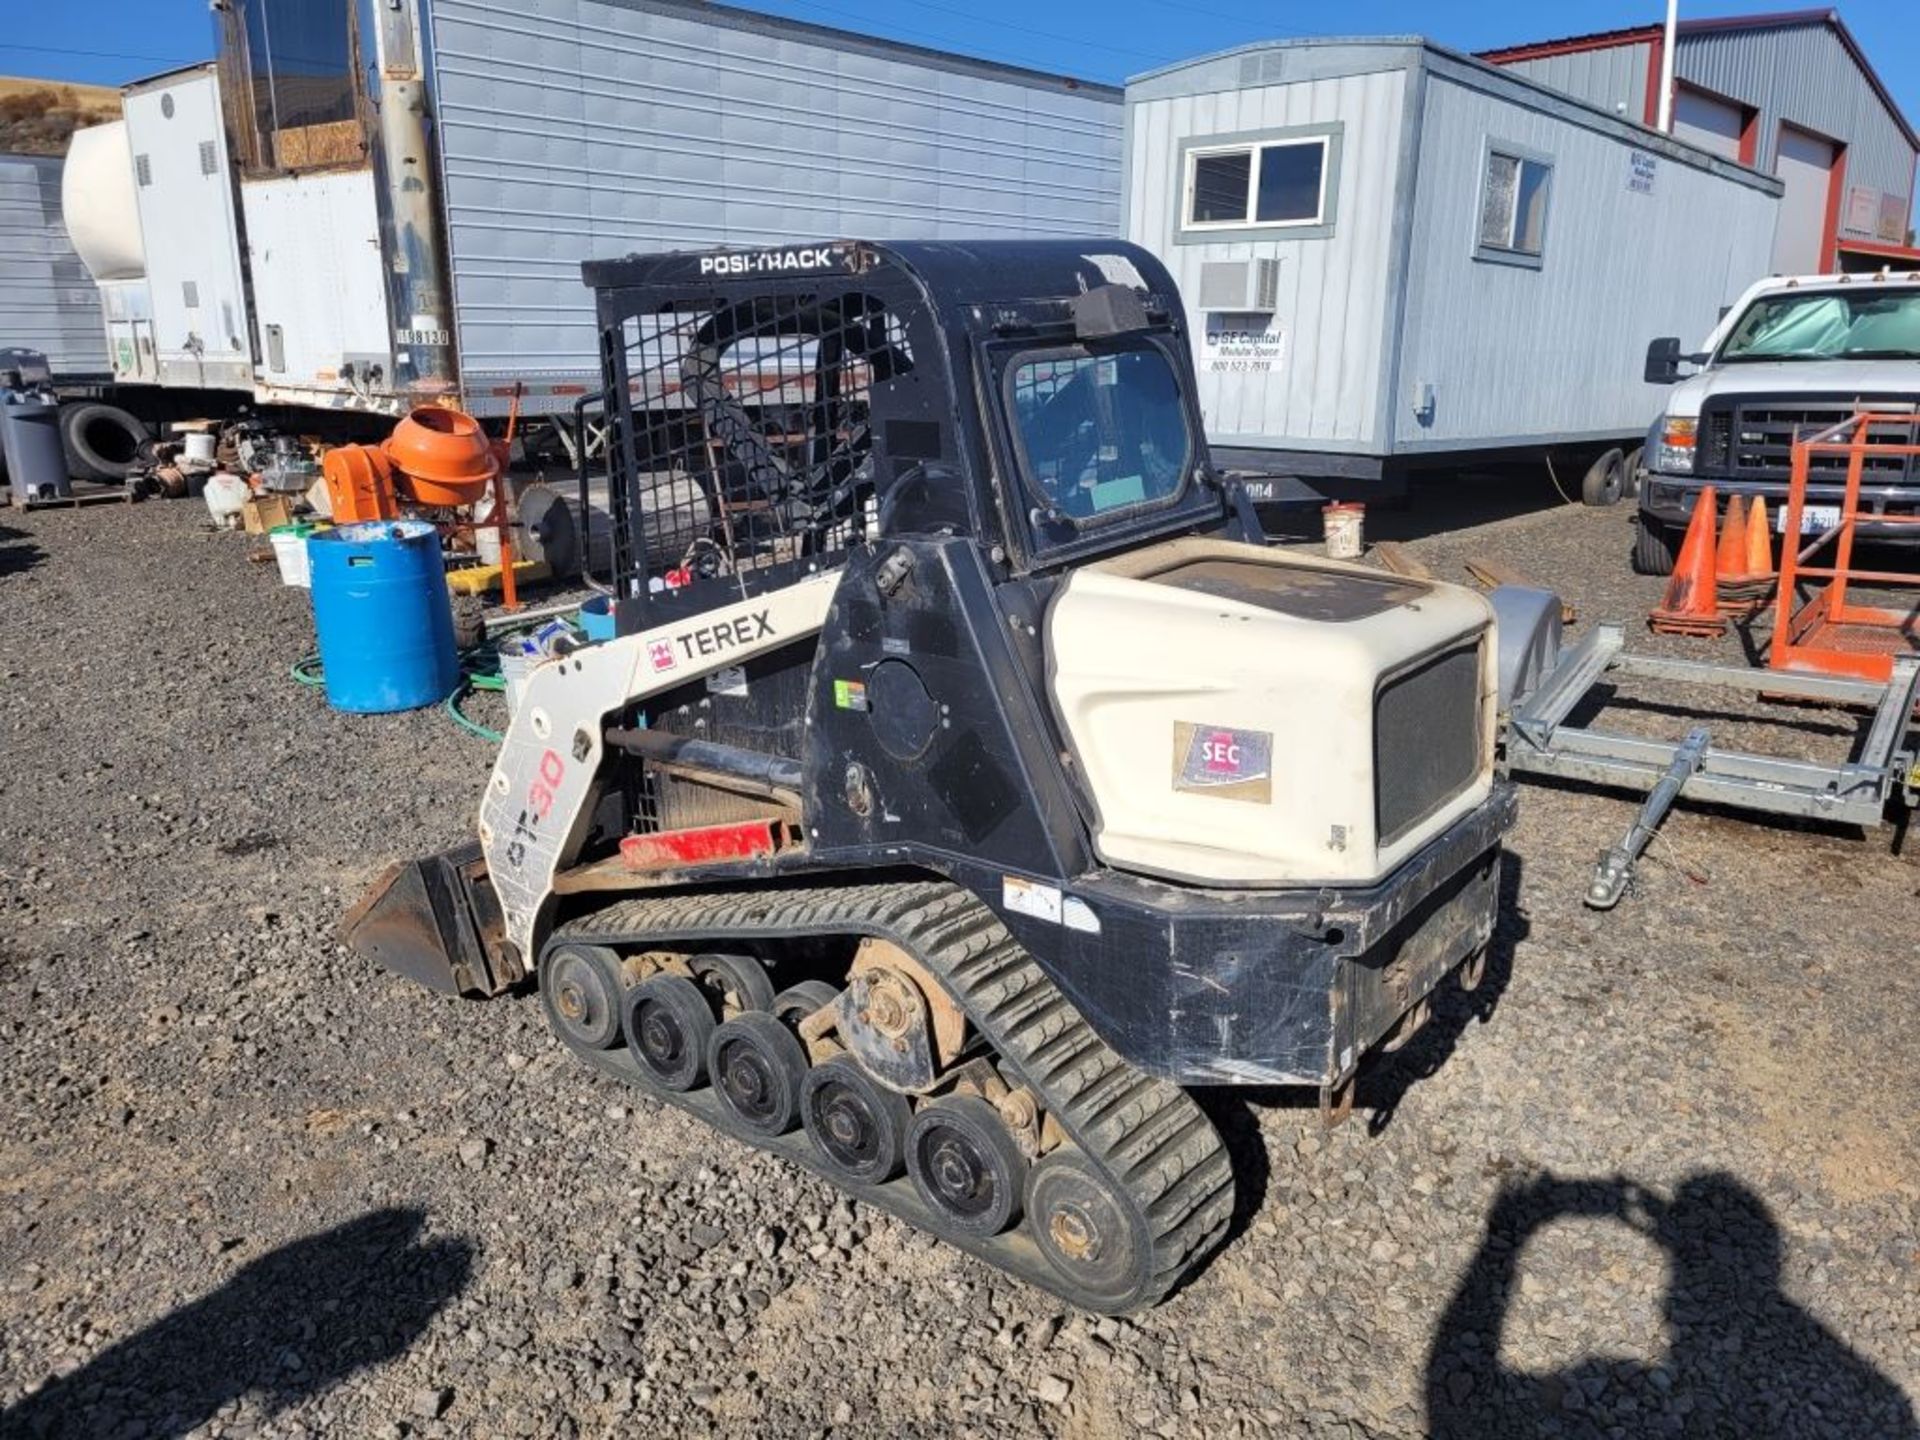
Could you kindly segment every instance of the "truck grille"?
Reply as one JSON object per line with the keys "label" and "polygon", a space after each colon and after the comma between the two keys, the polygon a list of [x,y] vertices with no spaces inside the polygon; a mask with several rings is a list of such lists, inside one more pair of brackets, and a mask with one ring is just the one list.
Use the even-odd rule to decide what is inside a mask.
{"label": "truck grille", "polygon": [[[1852,402],[1803,403],[1768,401],[1751,401],[1736,405],[1706,406],[1698,442],[1698,473],[1704,478],[1787,483],[1791,477],[1791,451],[1794,440],[1811,436],[1849,418],[1859,408]],[[1866,484],[1901,484],[1913,482],[1916,471],[1908,456],[1868,456],[1862,478]],[[1870,437],[1876,443],[1913,444],[1920,425],[1909,419],[1872,425]],[[1845,455],[1831,454],[1810,457],[1810,478],[1842,484],[1848,469]],[[1864,398],[1859,405],[1911,413],[1912,399],[1876,401]]]}
{"label": "truck grille", "polygon": [[1376,792],[1376,826],[1380,846],[1390,845],[1427,819],[1475,781],[1482,767],[1483,749],[1479,643],[1447,651],[1388,681],[1375,696],[1374,765]]}

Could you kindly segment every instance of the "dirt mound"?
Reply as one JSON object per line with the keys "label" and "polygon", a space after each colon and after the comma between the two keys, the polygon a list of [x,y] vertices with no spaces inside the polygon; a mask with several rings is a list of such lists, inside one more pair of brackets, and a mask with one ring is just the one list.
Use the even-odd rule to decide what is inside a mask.
{"label": "dirt mound", "polygon": [[55,155],[65,154],[69,135],[76,129],[115,120],[121,115],[119,93],[111,88],[37,81],[0,79],[0,153]]}

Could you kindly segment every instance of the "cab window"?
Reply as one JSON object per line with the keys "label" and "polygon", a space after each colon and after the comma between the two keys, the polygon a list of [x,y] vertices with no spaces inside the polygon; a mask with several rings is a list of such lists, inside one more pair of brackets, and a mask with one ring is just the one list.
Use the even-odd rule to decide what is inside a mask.
{"label": "cab window", "polygon": [[1195,448],[1174,368],[1164,353],[1150,344],[1097,352],[1079,347],[1024,353],[1006,371],[1007,406],[1021,474],[1038,525],[1080,530],[1175,502],[1183,492]]}

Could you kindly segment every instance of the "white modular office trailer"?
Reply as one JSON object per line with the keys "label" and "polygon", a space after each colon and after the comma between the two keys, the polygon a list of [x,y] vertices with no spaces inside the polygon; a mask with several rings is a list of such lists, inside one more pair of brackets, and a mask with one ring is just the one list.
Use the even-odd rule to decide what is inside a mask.
{"label": "white modular office trailer", "polygon": [[1254,491],[1260,498],[1301,498],[1308,492],[1287,482],[1394,482],[1423,461],[1563,449],[1580,462],[1636,444],[1660,407],[1660,392],[1642,380],[1647,342],[1658,334],[1706,335],[1725,306],[1768,267],[1781,184],[1776,180],[1417,37],[1265,43],[1136,76],[1126,87],[1126,233],[1164,258],[1188,302],[1208,436],[1232,467],[1279,478]]}

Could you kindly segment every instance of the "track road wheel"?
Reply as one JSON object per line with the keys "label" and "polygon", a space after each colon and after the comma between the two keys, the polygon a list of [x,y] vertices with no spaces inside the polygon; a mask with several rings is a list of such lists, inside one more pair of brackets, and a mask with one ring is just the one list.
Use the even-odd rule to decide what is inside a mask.
{"label": "track road wheel", "polygon": [[696,980],[714,998],[714,1009],[724,1015],[769,1010],[775,997],[775,991],[765,969],[757,959],[748,955],[705,953],[691,956],[687,965]]}
{"label": "track road wheel", "polygon": [[907,1165],[917,1193],[934,1216],[936,1228],[976,1237],[990,1237],[1000,1233],[1019,1218],[1026,1161],[992,1105],[976,1095],[953,1095],[937,1101],[919,1110],[908,1132]]}
{"label": "track road wheel", "polygon": [[1048,1152],[1029,1172],[1024,1195],[1029,1232],[1065,1287],[1065,1296],[1085,1309],[1100,1310],[1133,1295],[1150,1276],[1151,1243],[1140,1211],[1114,1192],[1109,1182],[1079,1149],[1069,1145]]}
{"label": "track road wheel", "polygon": [[914,1116],[905,1096],[879,1085],[851,1055],[840,1055],[808,1072],[802,1090],[801,1119],[816,1148],[836,1174],[850,1181],[878,1185],[896,1177],[905,1166],[906,1138]]}
{"label": "track road wheel", "polygon": [[582,944],[568,944],[553,949],[544,960],[539,978],[541,999],[550,1025],[563,1037],[584,1048],[602,1050],[614,1047],[621,1039],[622,984],[619,956],[604,947]]}
{"label": "track road wheel", "polygon": [[831,1004],[838,998],[839,990],[828,982],[817,980],[806,980],[789,987],[774,997],[770,1009],[777,1018],[790,1025],[796,1025],[819,1009]]}
{"label": "track road wheel", "polygon": [[653,976],[627,993],[622,1022],[628,1046],[641,1069],[654,1084],[681,1093],[698,1088],[707,1079],[707,1052],[716,1024],[707,995],[692,981],[681,975],[664,974]]}
{"label": "track road wheel", "polygon": [[720,1025],[709,1040],[708,1068],[721,1101],[739,1122],[762,1136],[777,1137],[792,1129],[799,1119],[802,1088],[808,1071],[806,1052],[795,1035],[770,1013],[763,1010],[743,1013]]}

